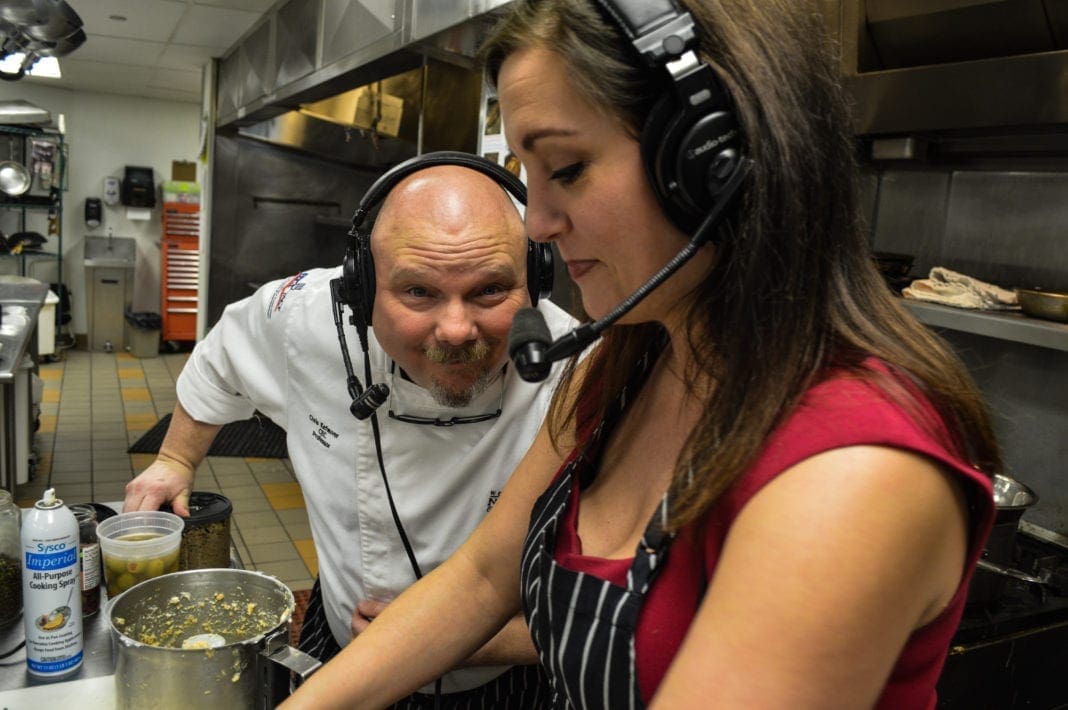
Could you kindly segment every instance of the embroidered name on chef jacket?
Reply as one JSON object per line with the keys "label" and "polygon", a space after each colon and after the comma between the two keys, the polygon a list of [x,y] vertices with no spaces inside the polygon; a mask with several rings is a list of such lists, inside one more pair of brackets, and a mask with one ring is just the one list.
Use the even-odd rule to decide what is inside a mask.
{"label": "embroidered name on chef jacket", "polygon": [[320,422],[314,415],[309,414],[308,419],[313,424],[312,433],[312,437],[323,446],[326,448],[331,448],[331,443],[330,439],[337,439],[339,435],[324,422]]}

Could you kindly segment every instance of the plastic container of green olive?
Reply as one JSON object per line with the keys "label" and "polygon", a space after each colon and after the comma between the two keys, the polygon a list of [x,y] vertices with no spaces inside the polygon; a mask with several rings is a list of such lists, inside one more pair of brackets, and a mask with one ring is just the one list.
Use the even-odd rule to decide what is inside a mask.
{"label": "plastic container of green olive", "polygon": [[108,597],[113,598],[141,581],[172,572],[178,571],[180,547],[184,525],[182,518],[172,513],[160,511],[137,511],[116,515],[100,523],[97,530],[103,562]]}
{"label": "plastic container of green olive", "polygon": [[[184,518],[185,526],[183,530],[179,566],[180,571],[208,568],[225,568],[231,566],[231,544],[230,533],[233,508],[231,500],[218,493],[201,491],[192,491],[187,503],[190,516]],[[174,512],[169,504],[160,505],[160,510]]]}

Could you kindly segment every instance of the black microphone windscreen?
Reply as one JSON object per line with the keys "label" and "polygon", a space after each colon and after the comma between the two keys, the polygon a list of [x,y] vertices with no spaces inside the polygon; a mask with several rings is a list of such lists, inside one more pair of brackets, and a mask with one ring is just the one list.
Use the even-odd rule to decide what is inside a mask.
{"label": "black microphone windscreen", "polygon": [[552,336],[544,317],[539,311],[533,308],[523,308],[516,313],[509,333],[508,346],[509,357],[514,357],[518,348],[532,343],[539,343],[546,346],[552,342]]}

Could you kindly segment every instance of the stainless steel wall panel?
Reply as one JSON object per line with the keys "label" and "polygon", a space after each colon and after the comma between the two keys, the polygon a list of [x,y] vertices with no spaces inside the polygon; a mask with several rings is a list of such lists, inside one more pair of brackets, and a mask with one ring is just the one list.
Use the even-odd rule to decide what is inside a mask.
{"label": "stainless steel wall panel", "polygon": [[1068,173],[957,171],[952,176],[942,254],[946,266],[1007,286],[1042,286],[1048,288],[1068,289],[1068,196]]}
{"label": "stainless steel wall panel", "polygon": [[1068,69],[1068,51],[1046,53],[908,69],[883,71],[845,77],[844,84],[854,103],[854,131],[861,135],[871,135],[941,130],[981,129],[1061,124],[1068,123],[1068,91],[1064,90]]}
{"label": "stainless steel wall panel", "polygon": [[322,65],[329,65],[401,29],[400,19],[404,16],[397,12],[398,0],[324,0],[323,6],[322,45]]}
{"label": "stainless steel wall panel", "polygon": [[412,0],[412,14],[410,36],[411,41],[417,41],[481,15],[491,12],[505,5],[509,4],[510,0]]}
{"label": "stainless steel wall panel", "polygon": [[946,206],[950,185],[950,177],[947,171],[894,170],[883,173],[879,186],[873,246],[876,250],[912,254],[916,257],[912,274],[926,275],[933,266],[942,265],[942,240],[946,223]]}
{"label": "stainless steel wall panel", "polygon": [[217,135],[213,176],[214,189],[212,219],[214,237],[209,253],[210,267],[207,326],[214,324],[227,304],[250,295],[256,285],[315,267],[330,267],[341,263],[345,247],[345,229],[325,230],[317,227],[317,216],[337,220],[349,218],[363,193],[384,170],[362,170],[240,137]]}
{"label": "stainless steel wall panel", "polygon": [[274,60],[275,64],[276,86],[284,86],[311,73],[317,66],[317,43],[319,20],[320,0],[292,0],[278,9],[274,24],[275,48]]}
{"label": "stainless steel wall panel", "polygon": [[217,99],[217,110],[219,115],[226,115],[236,111],[241,105],[242,87],[241,54],[238,47],[219,62],[219,69]]}
{"label": "stainless steel wall panel", "polygon": [[273,90],[275,81],[275,71],[272,52],[273,17],[269,17],[245,39],[240,48],[243,58],[244,71],[242,93],[242,103],[246,104],[264,96]]}
{"label": "stainless steel wall panel", "polygon": [[1020,480],[1037,492],[1040,501],[1024,515],[1024,520],[1068,536],[1068,441],[1068,353],[953,331],[940,331],[964,360],[989,402],[994,418],[995,431],[1003,450],[1007,474]]}
{"label": "stainless steel wall panel", "polygon": [[884,69],[937,64],[1051,51],[1055,48],[1041,0],[924,0],[918,3],[907,0],[865,0],[869,28]]}

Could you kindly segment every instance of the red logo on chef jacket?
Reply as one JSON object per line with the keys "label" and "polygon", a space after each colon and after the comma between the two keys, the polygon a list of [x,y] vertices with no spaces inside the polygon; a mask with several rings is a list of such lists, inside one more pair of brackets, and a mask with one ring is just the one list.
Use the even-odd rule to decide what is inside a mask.
{"label": "red logo on chef jacket", "polygon": [[274,292],[269,303],[267,313],[267,318],[270,319],[273,313],[280,311],[287,296],[290,291],[297,291],[302,289],[304,285],[302,281],[307,276],[307,272],[300,272],[282,283]]}

